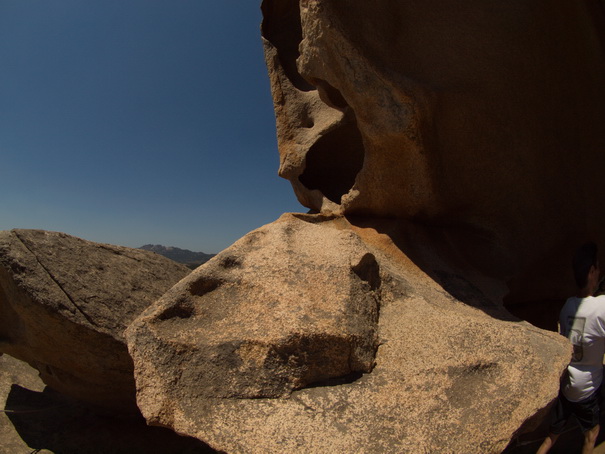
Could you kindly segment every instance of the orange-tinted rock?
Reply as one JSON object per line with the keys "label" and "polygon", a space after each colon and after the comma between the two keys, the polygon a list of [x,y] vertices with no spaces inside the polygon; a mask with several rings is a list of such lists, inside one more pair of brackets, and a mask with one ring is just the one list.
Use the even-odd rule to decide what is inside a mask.
{"label": "orange-tinted rock", "polygon": [[433,262],[440,284],[417,268],[388,237],[371,228],[356,227],[339,217],[284,214],[280,219],[249,234],[183,279],[130,325],[125,334],[135,366],[138,404],[147,421],[202,440],[216,449],[231,453],[455,452],[460,453],[493,453],[502,451],[521,426],[546,410],[557,394],[560,374],[570,359],[571,347],[562,336],[538,329],[525,322],[515,321],[485,293],[436,258]]}
{"label": "orange-tinted rock", "polygon": [[604,62],[605,18],[601,1],[517,0],[496,3],[484,0],[459,2],[438,0],[390,1],[309,0],[263,1],[263,34],[275,105],[282,176],[290,180],[300,203],[314,210],[364,216],[405,218],[439,231],[469,266],[509,282],[508,304],[561,299],[574,289],[568,262],[575,246],[589,237],[599,239],[605,231],[605,210],[600,208],[605,189],[600,183],[605,167],[605,66]]}
{"label": "orange-tinted rock", "polygon": [[[514,436],[542,418],[558,393],[560,375],[570,359],[570,344],[562,337],[513,318],[502,306],[536,309],[526,302],[560,301],[574,290],[568,263],[576,244],[605,232],[605,213],[598,208],[603,196],[599,183],[605,166],[605,66],[603,56],[604,9],[597,0],[425,1],[363,0],[264,0],[262,31],[276,114],[281,176],[289,180],[300,202],[320,215],[289,216],[248,235],[175,287],[130,326],[127,338],[135,363],[139,406],[149,421],[204,440],[217,449],[233,452],[501,452]],[[290,326],[313,334],[313,322],[293,324],[282,314],[306,314],[309,320],[326,311],[322,304],[308,304],[308,289],[342,296],[336,289],[349,289],[350,275],[335,272],[333,282],[308,277],[331,261],[359,264],[356,248],[368,251],[380,272],[380,308],[374,369],[321,382],[299,380],[295,366],[316,368],[304,342],[287,352],[294,359],[277,364],[264,348],[249,348],[251,335],[269,337],[279,346]],[[354,244],[330,241],[309,256],[304,246],[349,234],[359,239]],[[225,349],[224,334],[239,340],[236,348]],[[333,365],[343,359],[321,350]],[[330,309],[348,306],[325,300]],[[289,262],[298,259],[293,280]],[[279,310],[262,305],[274,299]],[[221,267],[221,260],[244,267]],[[271,327],[271,316],[285,321]],[[193,295],[199,283],[204,294]]]}

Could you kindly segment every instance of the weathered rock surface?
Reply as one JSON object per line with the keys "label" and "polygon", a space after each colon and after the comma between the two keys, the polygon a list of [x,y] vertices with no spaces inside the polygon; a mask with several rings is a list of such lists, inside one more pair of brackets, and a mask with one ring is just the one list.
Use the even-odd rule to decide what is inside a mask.
{"label": "weathered rock surface", "polygon": [[56,391],[98,405],[126,410],[136,410],[133,366],[124,341],[123,332],[130,322],[174,284],[190,272],[186,267],[156,254],[141,250],[90,242],[61,233],[33,230],[16,230],[0,232],[0,351],[27,362],[38,370],[43,381]]}
{"label": "weathered rock surface", "polygon": [[376,217],[399,217],[439,229],[458,255],[478,269],[509,282],[508,304],[564,299],[574,290],[568,261],[576,246],[588,238],[599,238],[605,230],[605,211],[599,208],[605,195],[605,188],[600,183],[605,166],[605,52],[605,9],[601,0],[512,0],[507,2],[422,0],[399,2],[388,0],[264,0],[262,30],[275,107],[281,165],[279,174],[290,181],[300,202],[313,210]]}
{"label": "weathered rock surface", "polygon": [[[160,370],[167,383],[177,381],[181,384],[173,390],[168,387],[160,393],[139,394],[139,401],[152,401],[154,405],[163,406],[162,399],[170,404],[173,393],[191,393],[191,388],[202,398],[251,398],[287,396],[295,389],[328,379],[372,370],[377,343],[377,325],[380,306],[380,281],[378,265],[359,238],[346,231],[328,230],[293,217],[290,221],[277,222],[248,235],[195,274],[194,278],[181,281],[127,330],[131,352],[140,366],[144,363],[152,364],[159,356],[167,365]],[[137,367],[137,375],[150,374],[143,382],[155,381],[156,367]]]}
{"label": "weathered rock surface", "polygon": [[25,363],[4,354],[0,359],[0,401],[3,405],[0,414],[0,454],[38,453],[43,454],[97,454],[101,453],[130,454],[155,453],[168,454],[210,454],[216,452],[198,440],[180,436],[167,429],[148,426],[140,415],[126,416],[122,414],[112,417],[105,411],[101,413],[79,401],[53,391],[40,380],[37,371]]}
{"label": "weathered rock surface", "polygon": [[[572,352],[565,338],[513,319],[492,300],[490,282],[480,281],[472,284],[428,250],[422,259],[431,265],[444,284],[440,285],[413,263],[391,239],[374,228],[356,227],[343,218],[286,214],[274,223],[250,233],[177,284],[145,312],[126,331],[129,350],[134,360],[138,405],[148,421],[206,441],[215,449],[231,452],[281,453],[286,452],[356,453],[381,452],[500,452],[524,423],[548,407],[557,394],[559,376]],[[411,228],[404,236],[407,242],[422,244],[422,233]],[[379,230],[404,229],[404,224],[386,220]],[[458,301],[452,294],[463,295],[468,304]]]}
{"label": "weathered rock surface", "polygon": [[[43,390],[44,385],[39,378],[37,372],[25,363],[17,360],[7,355],[0,355],[0,400],[3,409],[11,390],[12,385],[17,383],[35,392]],[[21,452],[28,452],[28,446],[24,440],[17,433],[6,412],[0,412],[0,454],[9,454]]]}

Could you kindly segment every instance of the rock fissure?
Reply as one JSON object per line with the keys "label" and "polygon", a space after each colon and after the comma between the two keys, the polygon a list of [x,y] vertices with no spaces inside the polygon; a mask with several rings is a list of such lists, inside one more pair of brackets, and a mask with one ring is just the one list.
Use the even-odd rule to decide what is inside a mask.
{"label": "rock fissure", "polygon": [[298,179],[308,190],[320,190],[324,196],[335,203],[340,204],[341,198],[353,188],[358,174],[363,167],[365,152],[362,138],[353,117],[349,115],[346,120],[320,137],[310,149],[305,158],[305,165],[304,170]]}
{"label": "rock fissure", "polygon": [[[604,230],[605,222],[600,185],[605,159],[602,126],[605,122],[605,67],[602,48],[603,1],[528,0],[444,2],[440,0],[398,2],[391,0],[263,0],[262,36],[275,108],[281,176],[289,179],[300,203],[317,215],[288,215],[249,234],[190,275],[156,292],[145,288],[162,270],[126,281],[119,296],[109,294],[100,282],[119,286],[123,281],[105,273],[127,254],[126,276],[152,259],[106,245],[97,247],[106,263],[69,267],[70,260],[85,255],[79,247],[67,248],[64,235],[47,249],[49,275],[28,256],[4,261],[5,243],[19,240],[0,234],[0,263],[25,285],[10,285],[10,299],[2,297],[0,304],[22,304],[13,312],[0,306],[0,333],[11,340],[47,381],[78,396],[120,400],[133,398],[132,357],[139,405],[148,422],[201,438],[223,452],[301,453],[314,452],[501,452],[514,437],[542,418],[559,391],[559,379],[571,356],[569,342],[556,333],[541,331],[512,317],[504,308],[536,324],[576,289],[568,277],[569,259],[577,245]],[[98,325],[98,332],[74,309],[62,310],[63,292]],[[121,334],[125,325],[130,355],[126,354]],[[23,275],[39,271],[39,281]],[[46,328],[61,325],[49,337]]]}
{"label": "rock fissure", "polygon": [[299,45],[302,40],[302,29],[300,12],[298,0],[264,0],[261,6],[264,16],[261,28],[262,36],[270,42],[277,50],[278,58],[288,78],[297,89],[303,91],[311,91],[316,88],[303,78],[297,69],[296,60],[300,54],[299,49]]}
{"label": "rock fissure", "polygon": [[137,413],[132,360],[128,352],[123,335],[125,326],[190,271],[184,266],[151,252],[95,243],[61,233],[38,230],[17,229],[0,233],[0,333],[11,342],[0,346],[0,351],[25,361],[37,369],[41,378],[47,386],[70,397],[121,413]]}
{"label": "rock fissure", "polygon": [[65,290],[63,286],[57,279],[48,269],[42,262],[38,256],[31,250],[25,242],[19,235],[15,230],[13,233],[23,246],[29,251],[36,261],[40,267],[44,270],[47,275],[57,286],[60,290],[71,303],[74,308],[84,317],[87,322],[94,326],[96,325],[95,321],[88,315],[82,309],[76,302],[69,293]]}

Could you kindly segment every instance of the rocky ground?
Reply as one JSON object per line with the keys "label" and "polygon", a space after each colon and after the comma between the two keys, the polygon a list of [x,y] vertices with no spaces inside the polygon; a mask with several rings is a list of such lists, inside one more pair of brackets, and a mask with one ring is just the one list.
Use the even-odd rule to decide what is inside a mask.
{"label": "rocky ground", "polygon": [[[37,376],[37,372],[25,363],[6,355],[0,357],[0,399],[4,403],[0,417],[0,454],[26,454],[34,452],[42,454],[73,454],[116,453],[203,454],[216,452],[204,444],[193,439],[179,436],[168,430],[146,426],[144,421],[132,418],[122,419],[96,414],[90,409],[49,391]],[[556,454],[568,454],[580,451],[582,437],[578,429],[572,428],[564,434],[551,453]],[[523,436],[503,452],[506,454],[534,454],[540,443],[542,432],[538,431],[528,436]],[[594,454],[605,454],[605,434],[601,434]],[[601,424],[605,425],[605,417]]]}
{"label": "rocky ground", "polygon": [[142,418],[118,418],[105,415],[49,390],[38,377],[38,373],[27,364],[4,354],[0,359],[0,400],[4,403],[0,417],[0,454],[56,453],[67,454],[104,454],[108,453],[121,454],[155,453],[160,454],[196,454],[215,453],[212,449],[195,439],[180,436],[167,429],[147,426]]}

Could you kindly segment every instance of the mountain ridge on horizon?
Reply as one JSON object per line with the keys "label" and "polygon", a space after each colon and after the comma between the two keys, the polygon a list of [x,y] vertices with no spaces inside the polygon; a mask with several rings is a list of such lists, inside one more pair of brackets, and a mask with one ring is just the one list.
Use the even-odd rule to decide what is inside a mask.
{"label": "mountain ridge on horizon", "polygon": [[185,264],[189,268],[193,269],[209,260],[217,254],[210,254],[202,252],[196,252],[186,249],[182,249],[177,247],[160,245],[161,244],[147,244],[138,248],[153,252],[168,258],[179,263]]}

